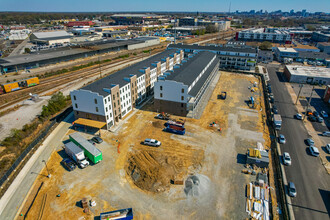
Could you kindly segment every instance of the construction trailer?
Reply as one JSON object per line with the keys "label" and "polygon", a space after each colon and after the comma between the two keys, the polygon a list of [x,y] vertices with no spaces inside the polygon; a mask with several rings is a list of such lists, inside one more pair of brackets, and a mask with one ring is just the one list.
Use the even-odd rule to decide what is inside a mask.
{"label": "construction trailer", "polygon": [[251,148],[249,148],[246,155],[247,155],[246,164],[254,164],[261,168],[270,166],[269,165],[269,154],[268,152],[264,150],[260,150]]}
{"label": "construction trailer", "polygon": [[75,133],[69,135],[70,140],[84,150],[85,155],[89,158],[89,160],[95,164],[103,160],[102,153],[99,149],[98,149],[86,139],[79,134],[80,133],[75,132]]}

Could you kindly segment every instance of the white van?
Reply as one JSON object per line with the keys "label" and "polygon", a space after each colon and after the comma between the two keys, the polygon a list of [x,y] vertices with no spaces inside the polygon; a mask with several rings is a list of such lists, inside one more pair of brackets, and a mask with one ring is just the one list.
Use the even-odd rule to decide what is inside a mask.
{"label": "white van", "polygon": [[330,131],[326,131],[322,133],[323,136],[327,136],[330,137]]}

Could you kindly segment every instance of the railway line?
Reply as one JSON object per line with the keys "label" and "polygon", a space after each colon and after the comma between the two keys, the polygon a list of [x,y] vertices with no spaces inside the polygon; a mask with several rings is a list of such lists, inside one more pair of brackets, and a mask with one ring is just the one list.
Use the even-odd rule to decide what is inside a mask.
{"label": "railway line", "polygon": [[[1,95],[0,104],[0,109],[4,109],[10,106],[12,106],[19,102],[27,99],[30,97],[30,93],[39,95],[52,89],[55,89],[62,86],[74,81],[78,79],[84,79],[88,77],[92,77],[100,74],[100,69],[103,77],[112,73],[105,73],[107,70],[116,66],[125,64],[145,57],[145,54],[140,54],[131,58],[117,61],[113,61],[109,63],[105,63],[98,65],[84,68],[84,69],[69,72],[41,79],[40,80],[40,85],[19,90],[14,92]],[[189,39],[182,42],[186,43],[193,43],[204,42],[209,41],[214,39],[215,35],[209,35],[211,36],[200,38]],[[151,56],[164,50],[164,48],[159,47],[155,47],[155,49],[151,51]],[[228,33],[222,36],[226,38],[229,34]]]}

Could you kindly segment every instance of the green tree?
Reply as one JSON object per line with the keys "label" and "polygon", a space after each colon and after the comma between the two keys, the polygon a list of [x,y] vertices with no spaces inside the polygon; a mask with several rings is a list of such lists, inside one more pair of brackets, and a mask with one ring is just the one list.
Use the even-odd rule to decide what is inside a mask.
{"label": "green tree", "polygon": [[272,46],[271,42],[265,41],[264,42],[263,41],[259,47],[261,50],[269,50],[273,47]]}
{"label": "green tree", "polygon": [[30,48],[26,48],[24,49],[25,53],[31,53],[31,52]]}

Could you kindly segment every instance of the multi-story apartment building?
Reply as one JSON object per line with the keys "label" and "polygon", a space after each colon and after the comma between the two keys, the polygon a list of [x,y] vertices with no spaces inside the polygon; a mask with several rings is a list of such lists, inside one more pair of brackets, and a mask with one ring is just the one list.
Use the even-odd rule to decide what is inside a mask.
{"label": "multi-story apartment building", "polygon": [[224,69],[228,69],[228,68],[232,69],[247,70],[254,70],[256,63],[258,55],[258,50],[256,47],[252,47],[243,45],[223,45],[205,46],[193,45],[175,44],[171,44],[166,48],[171,49],[182,49],[186,53],[192,53],[202,51],[208,51],[217,54],[220,61],[220,68]]}
{"label": "multi-story apartment building", "polygon": [[279,29],[271,28],[261,28],[257,29],[254,28],[241,31],[236,33],[236,40],[257,41],[263,41],[278,42],[282,43],[291,44],[292,40],[293,34],[290,34],[288,31]]}
{"label": "multi-story apartment building", "polygon": [[215,54],[207,51],[195,52],[182,61],[182,64],[174,66],[173,70],[166,71],[162,76],[160,76],[154,87],[154,109],[159,112],[166,112],[181,116],[187,116],[188,112],[191,112],[193,118],[194,116],[194,110],[199,107],[200,101],[207,90],[210,84],[219,70],[219,60]]}
{"label": "multi-story apartment building", "polygon": [[173,70],[174,66],[180,64],[184,57],[184,52],[181,50],[167,50],[150,58],[114,73],[90,84],[80,89],[71,91],[71,97],[75,118],[84,118],[104,122],[106,123],[106,128],[109,129],[117,123],[121,119],[127,115],[132,110],[134,106],[140,104],[153,94],[153,87],[159,76],[169,70]]}

